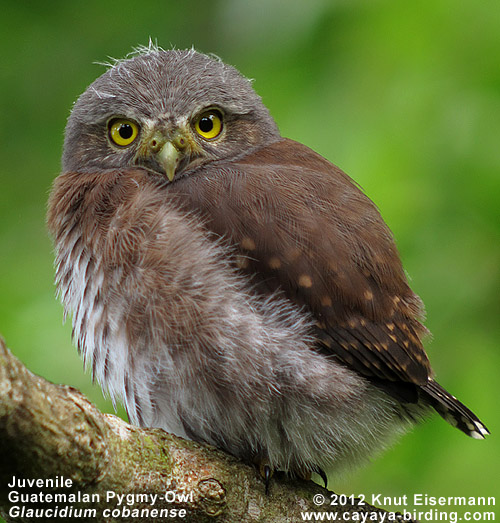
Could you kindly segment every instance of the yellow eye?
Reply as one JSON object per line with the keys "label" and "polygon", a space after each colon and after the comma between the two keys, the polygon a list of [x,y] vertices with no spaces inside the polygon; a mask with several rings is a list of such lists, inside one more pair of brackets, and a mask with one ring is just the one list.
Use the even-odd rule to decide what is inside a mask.
{"label": "yellow eye", "polygon": [[219,136],[222,131],[223,126],[222,121],[222,116],[220,112],[216,110],[210,110],[201,114],[197,119],[194,126],[197,133],[203,138],[207,140],[211,140]]}
{"label": "yellow eye", "polygon": [[118,146],[125,147],[131,144],[135,140],[137,136],[139,131],[138,126],[135,122],[129,120],[123,119],[114,119],[109,122],[109,135],[111,140]]}

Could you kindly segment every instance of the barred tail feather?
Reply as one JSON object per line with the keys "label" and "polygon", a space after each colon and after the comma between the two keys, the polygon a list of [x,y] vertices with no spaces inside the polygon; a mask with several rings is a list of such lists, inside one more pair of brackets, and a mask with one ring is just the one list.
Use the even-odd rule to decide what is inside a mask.
{"label": "barred tail feather", "polygon": [[427,393],[431,400],[431,404],[434,408],[447,422],[456,427],[469,436],[478,439],[484,439],[489,432],[485,425],[479,420],[477,416],[457,399],[449,393],[435,381],[431,380],[421,388]]}

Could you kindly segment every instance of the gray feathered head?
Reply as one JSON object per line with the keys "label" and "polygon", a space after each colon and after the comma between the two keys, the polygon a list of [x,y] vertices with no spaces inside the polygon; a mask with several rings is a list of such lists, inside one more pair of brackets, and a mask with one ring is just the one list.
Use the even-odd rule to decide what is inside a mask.
{"label": "gray feathered head", "polygon": [[123,168],[131,166],[143,166],[171,179],[209,161],[235,157],[254,148],[277,140],[279,136],[277,126],[249,81],[234,68],[223,63],[219,60],[191,50],[164,50],[151,46],[139,50],[131,57],[114,63],[105,73],[92,83],[75,104],[67,125],[63,159],[63,171],[89,171],[95,168]]}

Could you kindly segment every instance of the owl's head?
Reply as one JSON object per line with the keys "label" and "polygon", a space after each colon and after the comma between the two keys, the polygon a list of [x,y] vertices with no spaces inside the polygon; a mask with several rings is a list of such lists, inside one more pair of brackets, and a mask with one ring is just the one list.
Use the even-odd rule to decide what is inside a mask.
{"label": "owl's head", "polygon": [[165,50],[149,47],[131,58],[118,62],[89,86],[75,104],[67,124],[63,156],[63,171],[83,171],[124,168],[132,166],[142,166],[172,180],[210,161],[237,157],[253,149],[278,140],[280,136],[277,126],[249,81],[234,68],[193,50]]}

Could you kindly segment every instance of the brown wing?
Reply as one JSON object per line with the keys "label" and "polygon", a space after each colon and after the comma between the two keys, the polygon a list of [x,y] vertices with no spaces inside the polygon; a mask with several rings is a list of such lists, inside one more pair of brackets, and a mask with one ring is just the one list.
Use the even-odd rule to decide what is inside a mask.
{"label": "brown wing", "polygon": [[431,369],[420,339],[425,329],[418,320],[422,313],[422,303],[409,287],[390,231],[383,221],[376,207],[347,175],[312,150],[296,142],[284,139],[233,162],[215,162],[178,180],[169,186],[169,191],[180,195],[179,201],[182,205],[203,215],[210,229],[237,245],[243,256],[241,266],[250,273],[257,275],[262,285],[271,290],[281,288],[289,298],[311,310],[317,319],[317,334],[323,348],[363,374],[390,380],[401,380],[421,384],[426,382]]}

